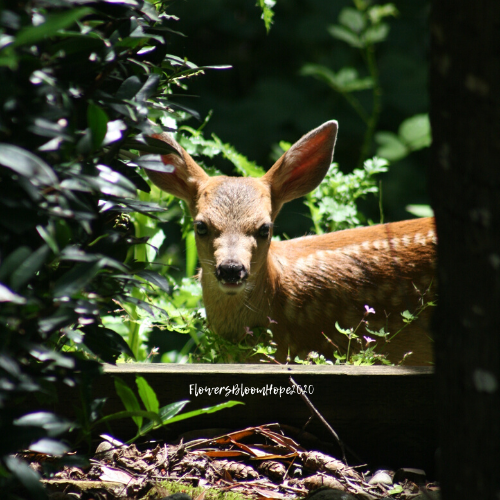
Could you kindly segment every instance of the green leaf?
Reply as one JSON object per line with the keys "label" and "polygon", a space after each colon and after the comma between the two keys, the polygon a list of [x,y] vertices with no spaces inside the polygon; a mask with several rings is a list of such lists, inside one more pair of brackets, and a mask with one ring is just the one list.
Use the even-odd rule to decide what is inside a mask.
{"label": "green leaf", "polygon": [[381,132],[383,131],[375,133],[375,141],[380,145],[377,149],[377,156],[383,157],[390,161],[396,161],[401,159],[408,155],[410,151],[407,146],[403,143],[397,135],[391,132]]}
{"label": "green leaf", "polygon": [[272,24],[272,20],[274,15],[273,8],[277,2],[274,0],[257,0],[257,4],[262,10],[262,15],[261,17],[264,21],[265,26],[268,33],[269,33]]}
{"label": "green leaf", "polygon": [[407,145],[412,150],[418,150],[431,145],[431,129],[428,114],[419,114],[405,120],[400,126],[398,131],[400,137]]}
{"label": "green leaf", "polygon": [[428,205],[411,204],[413,205],[408,205],[404,208],[410,213],[418,217],[432,217],[434,216],[434,212],[432,208]]}
{"label": "green leaf", "polygon": [[388,24],[384,23],[380,23],[370,27],[365,31],[364,35],[364,39],[367,44],[373,44],[381,42],[386,39],[389,32],[389,28]]}
{"label": "green leaf", "polygon": [[67,28],[83,17],[91,14],[95,11],[88,7],[83,7],[77,9],[71,10],[58,14],[54,14],[47,17],[46,21],[39,25],[22,29],[18,34],[13,42],[12,47],[16,47],[27,44],[34,44],[46,37],[53,36],[55,35],[57,31]]}
{"label": "green leaf", "polygon": [[338,18],[340,23],[348,28],[355,33],[361,33],[365,29],[366,25],[366,21],[365,16],[361,12],[356,9],[349,7],[347,7],[342,9]]}
{"label": "green leaf", "polygon": [[263,168],[250,161],[243,155],[237,152],[234,147],[229,144],[223,142],[214,134],[211,135],[217,145],[221,150],[225,157],[232,162],[238,172],[245,176],[257,177],[261,177],[265,172]]}
{"label": "green leaf", "polygon": [[99,424],[114,420],[132,417],[134,421],[141,420],[145,418],[154,422],[161,425],[161,419],[157,413],[151,412],[144,410],[128,410],[114,413],[106,416],[100,419],[96,423],[96,425]]}
{"label": "green leaf", "polygon": [[186,276],[190,277],[194,275],[196,270],[196,266],[198,259],[196,244],[195,239],[195,234],[194,230],[188,232],[185,238],[186,256]]}
{"label": "green leaf", "polygon": [[383,5],[375,5],[368,9],[368,15],[372,24],[377,24],[384,18],[390,16],[394,16],[394,17],[398,15],[398,11],[394,4],[390,3]]}
{"label": "green leaf", "polygon": [[16,146],[4,143],[0,143],[0,164],[13,170],[17,173],[29,179],[32,184],[46,186],[57,184],[58,180],[53,170],[45,161],[28,151]]}
{"label": "green leaf", "polygon": [[232,407],[236,405],[243,404],[243,402],[235,401],[230,401],[223,403],[210,407],[200,409],[178,415],[169,419],[165,422],[164,418],[162,418],[162,421],[169,424],[191,418],[201,415],[214,413],[224,409]]}
{"label": "green leaf", "polygon": [[[135,412],[142,411],[138,400],[131,388],[126,385],[119,377],[115,377],[115,389],[123,404],[127,411],[131,412]],[[139,429],[141,428],[143,420],[142,416],[138,415],[132,416],[132,418]]]}
{"label": "green leaf", "polygon": [[137,436],[145,434],[154,428],[160,427],[170,422],[171,419],[175,417],[189,402],[189,400],[183,400],[165,406],[161,408],[158,413],[160,420],[159,422],[152,421],[144,425],[140,430]]}
{"label": "green leaf", "polygon": [[136,382],[138,389],[139,395],[146,409],[151,412],[159,413],[159,403],[155,392],[143,377],[137,376],[136,378]]}
{"label": "green leaf", "polygon": [[344,67],[336,74],[335,79],[338,90],[342,92],[350,92],[363,90],[368,89],[373,87],[374,83],[372,77],[360,78],[356,69],[348,67]]}
{"label": "green leaf", "polygon": [[106,135],[107,131],[107,126],[109,119],[105,111],[100,107],[94,103],[90,102],[87,109],[87,122],[91,132],[92,140],[92,145],[94,150],[98,149],[101,145]]}
{"label": "green leaf", "polygon": [[343,26],[337,25],[333,25],[328,28],[330,35],[337,39],[341,40],[345,42],[351,46],[357,48],[363,48],[365,45],[364,41],[355,33],[349,29]]}

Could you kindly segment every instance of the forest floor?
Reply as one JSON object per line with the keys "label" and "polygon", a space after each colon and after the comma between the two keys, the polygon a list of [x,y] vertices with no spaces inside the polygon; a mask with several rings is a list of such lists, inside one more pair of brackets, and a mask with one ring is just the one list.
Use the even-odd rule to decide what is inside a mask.
{"label": "forest floor", "polygon": [[[307,450],[285,434],[278,423],[243,429],[236,432],[182,442],[176,445],[160,444],[140,450],[135,444],[127,445],[105,436],[87,468],[65,466],[63,470],[43,481],[51,500],[156,500],[174,494],[173,500],[218,500],[259,499],[288,500],[314,496],[314,500],[375,500],[384,499],[407,500],[439,500],[439,487],[426,481],[425,472],[418,469],[402,469],[395,471],[368,471],[364,466],[350,467],[342,460],[314,450]],[[43,470],[43,456],[29,459],[34,470]]]}

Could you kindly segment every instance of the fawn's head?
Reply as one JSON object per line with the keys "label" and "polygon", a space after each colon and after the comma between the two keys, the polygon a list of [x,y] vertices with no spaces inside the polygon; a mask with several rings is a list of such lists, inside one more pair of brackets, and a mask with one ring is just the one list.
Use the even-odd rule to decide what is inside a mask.
{"label": "fawn's head", "polygon": [[162,189],[186,201],[194,222],[197,248],[202,270],[202,277],[205,283],[211,282],[226,294],[236,295],[258,279],[260,269],[266,264],[275,219],[283,204],[308,193],[321,182],[331,164],[338,126],[336,121],[329,121],[305,135],[286,152],[262,178],[244,178],[220,176],[210,177],[198,166],[187,152],[169,135],[164,133],[155,137],[169,143],[179,154],[162,155],[163,162],[175,167],[172,173],[148,171],[150,179]]}

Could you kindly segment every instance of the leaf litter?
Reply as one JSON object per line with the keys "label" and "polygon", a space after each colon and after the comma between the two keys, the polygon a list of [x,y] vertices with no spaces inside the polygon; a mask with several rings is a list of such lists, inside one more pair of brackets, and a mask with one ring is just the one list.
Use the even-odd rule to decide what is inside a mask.
{"label": "leaf litter", "polygon": [[[195,500],[210,500],[214,495],[205,497],[205,493],[214,490],[221,494],[234,493],[246,498],[281,500],[317,496],[317,500],[376,500],[380,499],[415,500],[437,499],[437,486],[429,483],[424,487],[418,474],[415,469],[401,469],[396,475],[400,482],[392,481],[394,473],[390,471],[379,471],[385,474],[363,472],[367,467],[350,467],[343,461],[318,451],[308,451],[284,433],[283,427],[278,424],[267,424],[203,439],[197,439],[177,444],[158,444],[152,449],[139,450],[135,444],[128,445],[104,435],[88,468],[66,466],[50,478],[43,481],[50,499],[112,500],[159,499],[172,491],[167,485],[177,483],[191,493]],[[42,470],[43,458],[31,458],[25,454],[20,454],[36,470]],[[406,476],[401,471],[410,471]],[[196,492],[189,487],[197,487]]]}

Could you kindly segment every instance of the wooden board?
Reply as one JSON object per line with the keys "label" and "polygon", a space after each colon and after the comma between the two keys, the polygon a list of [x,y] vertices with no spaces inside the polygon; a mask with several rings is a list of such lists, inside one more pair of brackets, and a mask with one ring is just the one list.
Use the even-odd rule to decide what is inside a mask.
{"label": "wooden board", "polygon": [[[241,401],[245,403],[216,413],[195,417],[165,428],[156,433],[155,437],[173,442],[181,432],[213,428],[233,430],[255,425],[276,422],[301,429],[310,417],[310,410],[298,394],[285,394],[290,391],[289,377],[292,376],[296,383],[309,388],[309,399],[352,451],[364,462],[376,467],[406,467],[423,468],[431,478],[434,473],[434,456],[436,448],[436,427],[433,368],[418,367],[289,366],[233,365],[123,364],[116,366],[106,366],[104,374],[93,389],[94,397],[107,397],[105,408],[107,414],[125,409],[114,390],[114,377],[118,376],[136,390],[135,377],[139,375],[144,377],[156,392],[161,406],[181,400],[190,400],[184,411],[208,407],[229,400]],[[340,451],[329,431],[315,418],[306,429],[320,440],[306,445],[316,447],[325,446],[324,450],[340,458]],[[131,418],[110,423],[115,437],[125,440],[133,436],[136,430]],[[71,399],[77,395],[69,392],[63,398],[63,405],[57,410],[68,413]],[[350,464],[357,462],[353,456],[348,454]]]}

